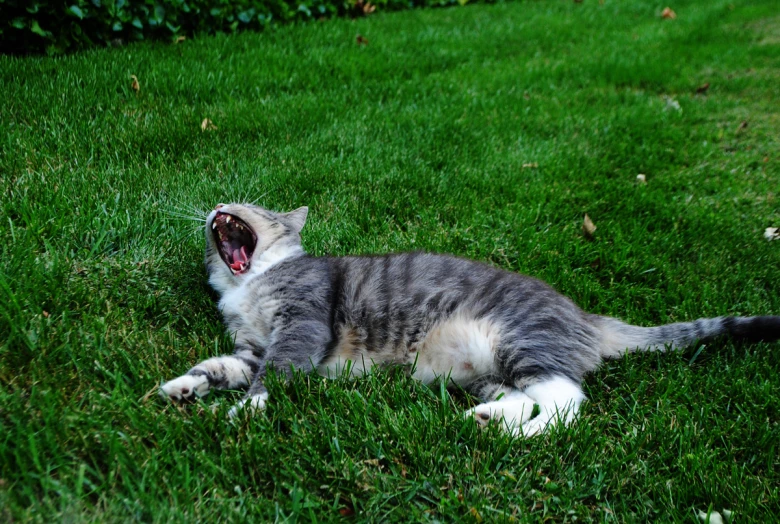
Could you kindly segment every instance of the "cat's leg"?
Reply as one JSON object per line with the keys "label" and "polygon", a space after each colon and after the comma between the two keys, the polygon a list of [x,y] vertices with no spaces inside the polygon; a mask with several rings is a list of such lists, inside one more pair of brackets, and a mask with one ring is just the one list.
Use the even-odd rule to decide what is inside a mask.
{"label": "cat's leg", "polygon": [[331,339],[331,330],[325,322],[311,320],[305,320],[291,323],[277,334],[275,342],[267,348],[266,356],[258,362],[258,367],[245,398],[232,407],[227,414],[231,418],[235,418],[242,410],[252,413],[265,409],[269,396],[264,381],[267,371],[271,367],[288,378],[292,376],[293,370],[313,371],[320,365],[325,355],[327,347]]}
{"label": "cat's leg", "polygon": [[520,426],[531,418],[534,407],[534,402],[528,395],[516,388],[502,384],[498,377],[486,377],[469,387],[470,392],[476,396],[486,401],[465,412],[465,416],[473,417],[477,424],[484,427],[493,422],[500,422],[503,429],[515,434],[519,431]]}
{"label": "cat's leg", "polygon": [[269,396],[268,392],[264,386],[260,386],[254,391],[246,395],[244,399],[235,404],[228,412],[228,417],[231,419],[235,418],[241,411],[246,411],[250,413],[254,413],[265,409]]}
{"label": "cat's leg", "polygon": [[162,385],[160,389],[160,395],[172,401],[189,400],[207,395],[212,388],[223,389],[235,389],[247,387],[251,382],[259,369],[259,358],[250,350],[241,350],[232,355],[214,357],[201,362],[192,368],[185,374]]}
{"label": "cat's leg", "polygon": [[550,425],[558,422],[567,425],[574,421],[581,405],[586,398],[579,384],[566,377],[558,376],[536,382],[536,383],[524,389],[524,393],[529,397],[539,406],[540,412],[538,416],[522,424],[522,434],[526,437],[536,435],[545,431]]}

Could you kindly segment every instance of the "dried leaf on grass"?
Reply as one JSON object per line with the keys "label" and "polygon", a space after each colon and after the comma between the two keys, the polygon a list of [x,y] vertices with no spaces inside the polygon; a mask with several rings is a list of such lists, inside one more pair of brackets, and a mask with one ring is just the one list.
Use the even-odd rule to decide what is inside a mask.
{"label": "dried leaf on grass", "polygon": [[582,229],[584,236],[588,239],[593,239],[594,234],[596,229],[597,229],[595,225],[589,216],[585,213]]}
{"label": "dried leaf on grass", "polygon": [[534,169],[538,168],[538,163],[534,162],[532,163],[524,163],[522,166],[523,169]]}
{"label": "dried leaf on grass", "polygon": [[206,118],[202,121],[201,126],[202,133],[208,130],[216,130],[217,128],[210,119]]}
{"label": "dried leaf on grass", "polygon": [[178,36],[174,41],[175,44],[178,44],[183,42],[186,40],[186,36]]}
{"label": "dried leaf on grass", "polygon": [[358,45],[368,45],[368,39],[365,37],[359,34],[358,34],[356,38],[356,41]]}
{"label": "dried leaf on grass", "polygon": [[676,19],[677,17],[676,13],[669,7],[665,7],[661,13],[661,17],[664,19]]}
{"label": "dried leaf on grass", "polygon": [[710,83],[704,83],[696,89],[696,94],[702,95],[706,93],[710,87]]}
{"label": "dried leaf on grass", "polygon": [[376,6],[375,6],[369,2],[364,2],[364,0],[356,0],[353,9],[357,16],[366,16],[372,13],[376,10]]}
{"label": "dried leaf on grass", "polygon": [[131,81],[132,79],[131,86],[132,90],[136,93],[140,91],[140,84],[136,75],[131,75]]}

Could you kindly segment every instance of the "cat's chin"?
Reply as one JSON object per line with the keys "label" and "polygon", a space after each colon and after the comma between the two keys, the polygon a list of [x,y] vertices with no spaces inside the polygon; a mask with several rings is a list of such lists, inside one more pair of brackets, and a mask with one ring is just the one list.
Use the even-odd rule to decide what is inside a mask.
{"label": "cat's chin", "polygon": [[250,269],[252,256],[257,244],[257,238],[253,229],[243,220],[235,215],[217,211],[210,225],[215,245],[220,257],[234,276],[246,274]]}

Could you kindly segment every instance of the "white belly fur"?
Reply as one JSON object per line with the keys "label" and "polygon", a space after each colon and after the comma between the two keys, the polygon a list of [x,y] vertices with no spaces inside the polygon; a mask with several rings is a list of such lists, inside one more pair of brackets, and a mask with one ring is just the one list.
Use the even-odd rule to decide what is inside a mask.
{"label": "white belly fur", "polygon": [[460,385],[467,385],[479,377],[494,372],[494,352],[499,340],[498,329],[489,321],[484,319],[478,320],[456,315],[435,325],[417,345],[417,353],[409,353],[411,363],[416,364],[412,376],[424,383],[431,383],[439,377],[446,377]]}
{"label": "white belly fur", "polygon": [[339,335],[339,340],[332,355],[318,367],[318,373],[332,378],[339,375],[348,365],[352,375],[358,376],[370,370],[374,365],[391,364],[404,364],[413,366],[412,376],[426,384],[430,383],[440,377],[448,378],[459,385],[467,385],[481,376],[494,372],[494,353],[499,340],[498,328],[490,321],[483,319],[478,320],[457,314],[431,327],[424,337],[412,346],[402,349],[403,353],[399,358],[397,350],[392,352],[374,351],[368,352],[355,335],[355,331],[345,327]]}

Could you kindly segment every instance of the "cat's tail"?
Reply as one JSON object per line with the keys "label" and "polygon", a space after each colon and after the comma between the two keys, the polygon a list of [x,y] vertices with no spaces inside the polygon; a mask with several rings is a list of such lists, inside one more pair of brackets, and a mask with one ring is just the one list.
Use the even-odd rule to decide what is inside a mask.
{"label": "cat's tail", "polygon": [[676,323],[653,327],[642,327],[630,325],[610,317],[597,317],[596,323],[602,334],[600,353],[603,358],[616,358],[628,352],[639,351],[663,351],[667,349],[679,349],[690,345],[697,341],[704,341],[719,336],[728,335],[736,339],[754,342],[764,341],[768,342],[780,339],[780,316],[758,316],[754,317],[720,317],[708,319],[699,319],[692,322]]}

